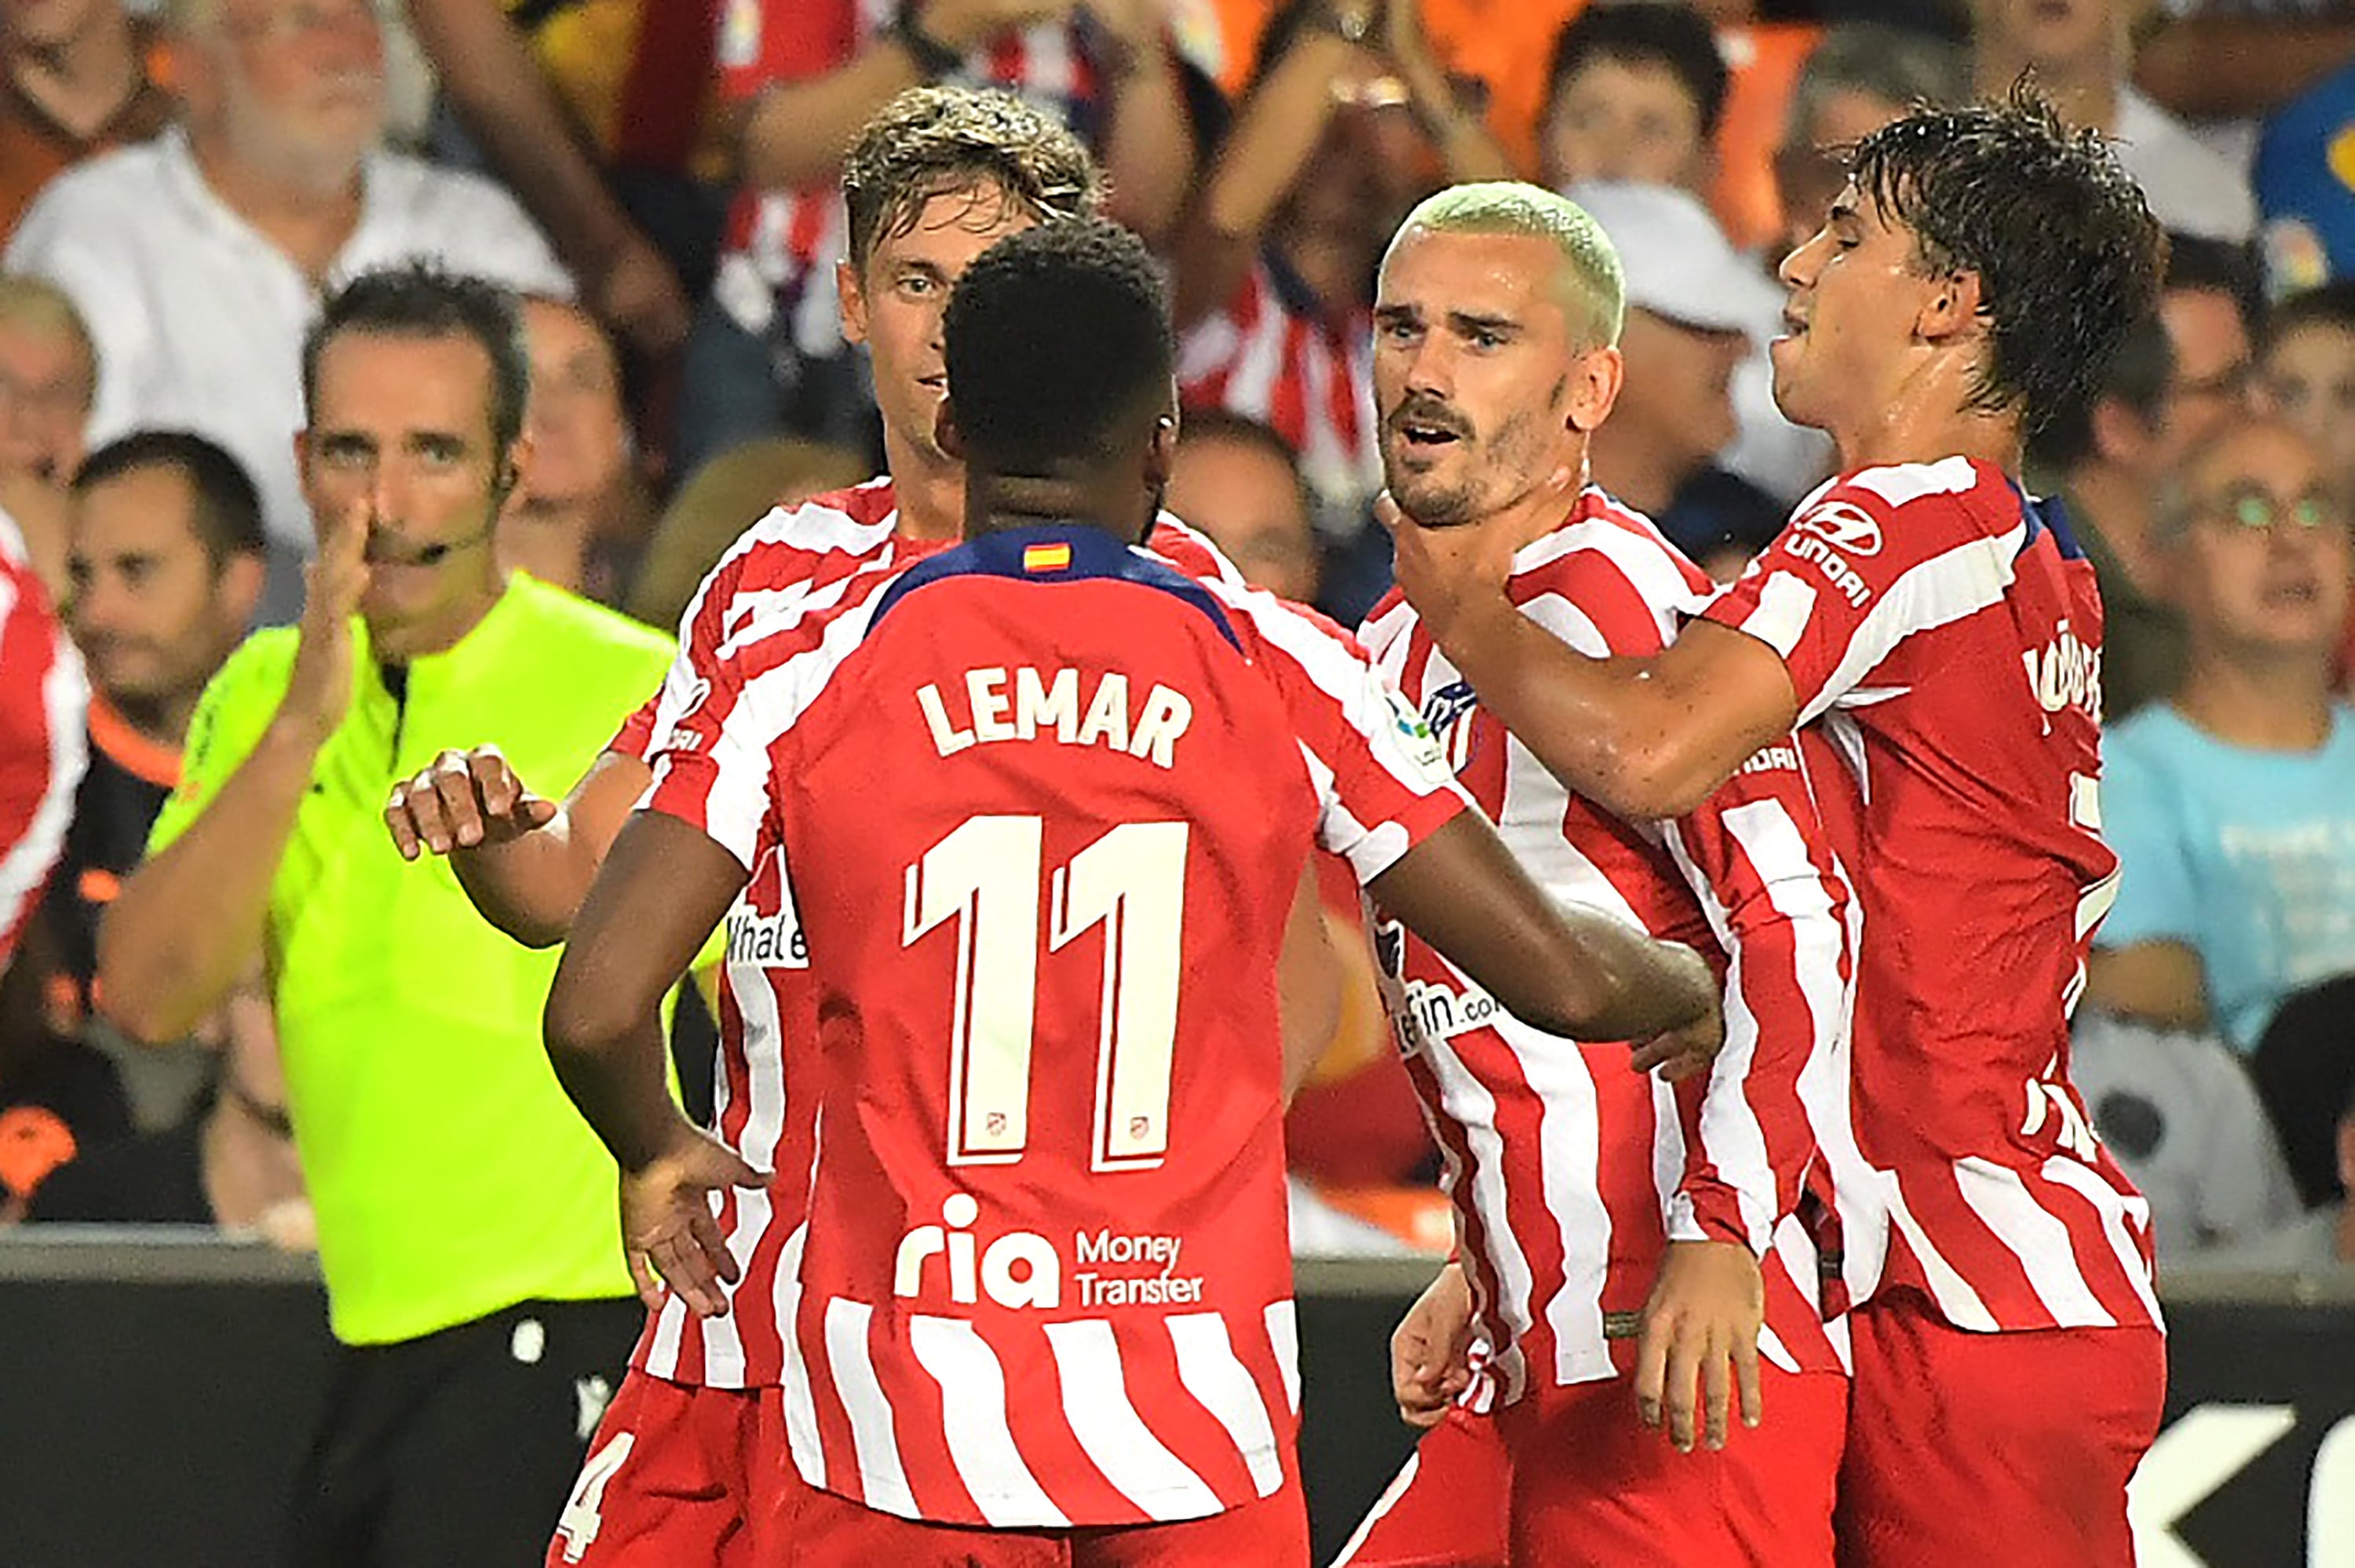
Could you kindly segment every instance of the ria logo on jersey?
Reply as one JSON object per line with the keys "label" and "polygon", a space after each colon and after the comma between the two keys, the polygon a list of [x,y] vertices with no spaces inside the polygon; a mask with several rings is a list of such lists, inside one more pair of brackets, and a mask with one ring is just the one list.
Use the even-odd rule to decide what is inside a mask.
{"label": "ria logo on jersey", "polygon": [[[954,1192],[943,1201],[941,1224],[918,1225],[904,1234],[894,1257],[894,1297],[920,1300],[939,1273],[944,1271],[949,1302],[960,1306],[975,1306],[984,1294],[996,1305],[1011,1309],[1057,1309],[1064,1304],[1063,1282],[1068,1272],[1075,1307],[1087,1308],[1194,1304],[1202,1301],[1203,1277],[1176,1275],[1184,1239],[1169,1234],[1132,1234],[1104,1228],[1074,1234],[1070,1271],[1052,1240],[1034,1231],[1007,1231],[983,1246],[973,1229],[980,1216],[980,1203],[969,1193]],[[1108,1274],[1106,1267],[1123,1266],[1153,1269],[1151,1273]],[[935,1258],[943,1261],[943,1271],[932,1267]]]}

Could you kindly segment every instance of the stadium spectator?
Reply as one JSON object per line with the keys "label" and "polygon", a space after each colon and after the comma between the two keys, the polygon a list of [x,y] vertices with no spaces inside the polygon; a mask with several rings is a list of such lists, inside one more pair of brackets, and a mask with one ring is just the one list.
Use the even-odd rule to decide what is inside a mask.
{"label": "stadium spectator", "polygon": [[2103,692],[2105,721],[2112,723],[2173,694],[2183,674],[2185,634],[2180,612],[2165,597],[2163,563],[2154,536],[2158,477],[2172,471],[2188,446],[2174,413],[2175,361],[2168,333],[2156,318],[2137,323],[2105,368],[2087,406],[2061,410],[2030,445],[2035,461],[2057,494],[2094,568],[2103,604]]}
{"label": "stadium spectator", "polygon": [[1270,425],[1224,409],[1208,408],[1185,416],[1166,503],[1177,514],[1193,521],[1251,583],[1299,604],[1313,603],[1320,585],[1320,564],[1309,499],[1289,448]]}
{"label": "stadium spectator", "polygon": [[719,53],[722,90],[741,120],[740,188],[727,221],[715,289],[696,320],[679,417],[678,467],[683,475],[738,441],[783,432],[853,448],[872,446],[872,418],[861,365],[847,349],[837,270],[847,252],[845,210],[834,185],[847,150],[870,118],[907,88],[940,80],[1007,89],[1083,138],[1104,164],[1112,213],[1150,236],[1166,235],[1190,185],[1195,144],[1161,6],[1142,0],[944,0],[895,5],[866,0],[746,0],[727,8]]}
{"label": "stadium spectator", "polygon": [[2252,391],[2255,324],[2262,307],[2260,283],[2248,249],[2189,234],[2170,235],[2166,276],[2158,309],[2172,350],[2174,372],[2169,389],[2167,423],[2179,452],[2188,450],[2246,412]]}
{"label": "stadium spectator", "polygon": [[1737,428],[1731,382],[1742,362],[1779,328],[1780,296],[1729,243],[1706,207],[1686,190],[1657,185],[1615,183],[1575,185],[1567,193],[1600,224],[1624,264],[1626,314],[1620,343],[1626,370],[1610,417],[1593,436],[1591,452],[1594,483],[1646,516],[1716,581],[1728,581],[1781,530],[1785,504],[1716,463],[1716,454],[1734,439]]}
{"label": "stadium spectator", "polygon": [[155,136],[170,121],[174,108],[172,97],[150,78],[154,41],[146,23],[131,18],[121,0],[0,0],[0,245],[4,245],[35,193],[58,172],[106,149]]}
{"label": "stadium spectator", "polygon": [[1846,179],[1844,151],[1918,103],[1944,105],[1959,101],[1968,89],[1968,54],[1950,42],[1914,30],[1879,22],[1846,22],[1828,28],[1801,68],[1794,86],[1774,166],[1784,219],[1783,250],[1796,249],[1818,229]]}
{"label": "stadium spectator", "polygon": [[2189,634],[2186,675],[2171,704],[2147,709],[2108,734],[2103,789],[2105,834],[2120,857],[2121,885],[2089,974],[2087,998],[2123,1015],[2165,1027],[2213,1026],[2241,1053],[2254,1050],[2283,998],[2319,980],[2355,970],[2355,713],[2331,697],[2331,661],[2346,620],[2355,562],[2346,507],[2317,448],[2292,429],[2270,420],[2243,417],[2192,450],[2170,481],[2158,519],[2169,596],[2182,609]]}
{"label": "stadium spectator", "polygon": [[304,1192],[266,997],[244,991],[226,1002],[218,1065],[195,1112],[175,1126],[89,1150],[51,1171],[34,1192],[25,1217],[31,1222],[211,1226],[239,1235],[258,1235],[285,1251],[309,1251],[316,1246],[315,1219]]}
{"label": "stadium spectator", "polygon": [[[1839,1506],[1842,1561],[1860,1568],[1998,1557],[2068,1568],[2131,1560],[2126,1483],[2158,1428],[2166,1369],[2146,1250],[2131,1248],[2132,1186],[2093,1139],[2067,1075],[2066,1020],[2092,919],[2116,868],[2094,827],[2088,779],[2099,770],[2096,588],[2073,546],[2017,485],[2023,430],[2085,395],[2132,322],[2156,304],[2162,237],[2135,185],[2097,134],[2070,129],[2026,90],[1997,104],[1911,113],[1865,139],[1827,228],[1783,262],[1790,329],[1773,347],[1777,398],[1792,417],[1834,435],[1844,477],[1817,494],[1746,574],[1655,658],[1586,659],[1529,623],[1505,592],[1510,559],[1474,533],[1394,521],[1400,586],[1465,680],[1559,779],[1633,819],[1688,811],[1794,724],[1831,715],[1860,791],[1818,771],[1864,915],[1856,974],[1855,1097],[1859,1144],[1904,1198],[1903,1224],[1843,1226],[1855,1369]],[[2020,1400],[2001,1391],[2059,1383],[2074,1391],[2065,1404]],[[2037,681],[1994,677],[2034,661]]]}
{"label": "stadium spectator", "polygon": [[380,32],[367,0],[175,0],[168,25],[183,120],[152,142],[87,162],[50,183],[24,217],[5,255],[9,269],[45,275],[73,297],[98,345],[99,378],[90,439],[100,442],[138,428],[189,429],[218,441],[241,461],[261,491],[274,559],[265,618],[289,617],[301,593],[295,565],[311,551],[311,533],[289,438],[303,424],[298,370],[302,335],[323,288],[368,269],[421,255],[528,291],[570,296],[571,282],[513,199],[487,182],[376,149],[383,122],[384,68]]}
{"label": "stadium spectator", "polygon": [[1540,168],[1543,183],[1558,190],[1586,181],[1630,181],[1676,185],[1698,193],[1707,190],[1713,169],[1711,146],[1727,96],[1728,72],[1710,22],[1682,0],[1611,0],[1586,7],[1560,33],[1551,57],[1547,101],[1540,122]]}
{"label": "stadium spectator", "polygon": [[52,282],[28,276],[0,273],[0,508],[15,519],[32,567],[54,600],[62,599],[69,521],[64,491],[83,454],[85,428],[95,394],[98,369],[91,337],[70,297]]}
{"label": "stadium spectator", "polygon": [[2169,230],[2243,244],[2255,237],[2256,206],[2242,168],[2210,148],[2132,84],[2128,75],[2133,60],[2131,28],[2139,8],[2137,0],[1970,0],[1975,25],[1973,74],[1978,95],[1997,98],[2029,72],[2073,123],[2094,128],[2116,139],[2120,159],[2142,187],[2154,215]]}
{"label": "stadium spectator", "polygon": [[2254,398],[2259,408],[2299,429],[2318,447],[2340,493],[2355,497],[2355,281],[2321,286],[2275,303],[2263,318],[2254,376]]}
{"label": "stadium spectator", "polygon": [[610,341],[588,313],[562,301],[527,297],[521,305],[532,372],[526,422],[532,457],[506,506],[498,546],[505,565],[527,571],[542,581],[611,605],[618,602],[623,568],[642,544],[652,524],[651,503],[636,476],[619,362]]}
{"label": "stadium spectator", "polygon": [[[544,228],[581,284],[583,302],[634,350],[659,363],[674,356],[685,342],[690,311],[673,263],[624,211],[604,174],[584,148],[584,135],[603,152],[629,155],[653,150],[647,143],[683,126],[690,143],[705,106],[705,79],[710,75],[712,25],[709,5],[638,1],[623,7],[623,36],[610,36],[614,7],[507,5],[490,0],[408,0],[407,15],[438,76],[441,90],[502,178]],[[535,58],[534,43],[543,43],[583,78],[581,97],[559,99],[559,84]],[[688,46],[685,59],[673,61],[666,47],[682,28]],[[525,16],[538,18],[533,39],[524,37]]]}
{"label": "stadium spectator", "polygon": [[2247,1243],[2295,1219],[2303,1210],[2272,1121],[2252,1084],[2247,1065],[2213,1033],[2164,1030],[2121,1019],[2094,1004],[2078,1010],[2071,1030],[2072,1072],[2100,1138],[2150,1204],[2154,1247],[2161,1267],[2190,1261],[2206,1263],[2213,1254]]}
{"label": "stadium spectator", "polygon": [[2246,1061],[2260,1097],[2276,1130],[2292,1181],[2307,1206],[2333,1203],[2350,1192],[2336,1156],[2337,1119],[2333,1110],[2355,1096],[2355,1054],[2347,1049],[2351,1031],[2355,1031],[2355,972],[2312,985],[2283,998],[2254,1053]]}
{"label": "stadium spectator", "polygon": [[618,1253],[612,1163],[569,1111],[535,1044],[552,961],[484,927],[452,881],[410,868],[381,834],[385,791],[451,745],[496,741],[530,771],[565,776],[583,767],[666,664],[665,639],[496,564],[499,506],[517,480],[529,369],[514,302],[493,285],[413,264],[360,275],[329,297],[303,347],[302,474],[320,533],[302,626],[258,632],[208,684],[192,722],[183,776],[99,931],[100,1002],[137,1040],[171,1040],[225,999],[249,954],[265,950],[296,1141],[312,1197],[337,1356],[333,1394],[294,1493],[287,1560],[294,1563],[517,1563],[538,1552],[573,1477],[593,1414],[618,1383],[642,1319]]}
{"label": "stadium spectator", "polygon": [[[2355,1197],[2342,1197],[2316,1209],[2270,1234],[2200,1260],[2219,1267],[2355,1276]],[[2337,1123],[2335,1157],[2339,1180],[2344,1192],[2355,1194],[2355,1098],[2350,1098]]]}
{"label": "stadium spectator", "polygon": [[[97,926],[106,906],[139,861],[155,817],[176,783],[189,721],[203,688],[247,632],[266,573],[259,502],[250,479],[223,450],[180,432],[137,432],[94,452],[75,477],[65,621],[83,658],[92,690],[88,710],[89,758],[58,869],[42,906],[43,1076],[55,1084],[82,1084],[82,1118],[69,1117],[79,1144],[115,1129],[113,1106],[143,1129],[180,1124],[211,1068],[200,1052],[122,1049],[93,1008]],[[208,1020],[196,1033],[208,1041],[218,1038],[222,1020]],[[266,1004],[258,1012],[261,1048],[270,1044]]]}

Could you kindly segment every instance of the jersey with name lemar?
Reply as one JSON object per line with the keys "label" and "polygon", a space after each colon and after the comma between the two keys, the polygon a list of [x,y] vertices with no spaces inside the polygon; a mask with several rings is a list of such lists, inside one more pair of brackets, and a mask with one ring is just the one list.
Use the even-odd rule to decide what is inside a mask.
{"label": "jersey with name lemar", "polygon": [[2052,502],[2032,502],[1999,470],[1956,456],[1934,463],[1873,468],[1835,480],[1806,499],[1774,544],[1703,613],[1774,648],[1788,670],[1804,722],[1821,716],[1854,779],[1852,872],[1862,914],[1855,1029],[1856,1125],[1863,1154],[1886,1172],[1887,1258],[1882,1283],[1923,1289],[1951,1324],[1979,1330],[2156,1323],[2147,1206],[2098,1141],[2069,1075],[2068,1016],[2082,988],[2086,948],[2115,890],[2116,861],[2098,831],[2101,609],[2092,570]]}
{"label": "jersey with name lemar", "polygon": [[805,1480],[900,1517],[1007,1527],[1116,1524],[1202,1517],[1271,1494],[1284,1483],[1296,1404],[1274,977],[1284,927],[1312,841],[1371,879],[1465,805],[1427,734],[1349,640],[1263,595],[1196,580],[1101,532],[1061,525],[992,535],[899,573],[867,573],[830,611],[741,635],[704,697],[670,726],[649,801],[700,828],[751,866],[773,842],[788,857],[816,994],[817,1045],[794,1065],[815,1105],[807,1217],[786,1245],[780,1295],[788,1446]]}
{"label": "jersey with name lemar", "polygon": [[[741,1267],[725,1315],[702,1319],[673,1292],[650,1317],[631,1361],[634,1369],[682,1383],[734,1388],[776,1386],[783,1376],[783,1338],[775,1308],[783,1245],[801,1219],[808,1166],[808,1097],[788,1095],[786,1058],[815,1037],[815,1001],[805,974],[807,959],[784,865],[770,852],[727,916],[719,998],[712,1131],[755,1167],[773,1172],[768,1186],[714,1194],[715,1219]],[[683,618],[677,658],[664,686],[630,716],[607,750],[651,763],[655,743],[673,715],[708,683],[709,667],[752,618],[814,612],[837,603],[857,574],[912,564],[956,543],[902,535],[894,487],[887,477],[773,509],[745,532],[707,576]],[[1189,575],[1241,584],[1233,567],[1201,536],[1165,513],[1150,535],[1152,548]]]}
{"label": "jersey with name lemar", "polygon": [[[1386,925],[1379,940],[1401,1048],[1443,1148],[1494,1388],[1476,1383],[1473,1403],[1512,1402],[1529,1389],[1611,1378],[1633,1365],[1632,1323],[1649,1295],[1668,1240],[1718,1240],[1745,1245],[1761,1257],[1765,1287],[1764,1355],[1787,1372],[1841,1370],[1841,1343],[1825,1326],[1817,1247],[1799,1212],[1804,1183],[1848,1150],[1848,888],[1819,829],[1796,740],[1765,748],[1700,810],[1677,822],[1631,823],[1567,790],[1479,700],[1395,589],[1367,621],[1365,642],[1444,745],[1458,777],[1524,867],[1552,895],[1703,950],[1727,984],[1726,1044],[1707,1077],[1676,1086],[1628,1071],[1625,1045],[1565,1041],[1512,1018],[1426,942]],[[1656,654],[1706,595],[1709,581],[1641,516],[1588,487],[1559,526],[1516,552],[1506,589],[1522,614],[1590,657]]]}

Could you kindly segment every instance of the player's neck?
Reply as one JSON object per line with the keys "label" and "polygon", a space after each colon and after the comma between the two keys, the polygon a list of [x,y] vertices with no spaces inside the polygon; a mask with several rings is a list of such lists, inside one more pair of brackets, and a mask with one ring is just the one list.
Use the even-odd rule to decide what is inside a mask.
{"label": "player's neck", "polygon": [[1472,526],[1507,539],[1516,554],[1560,527],[1576,503],[1578,493],[1590,478],[1585,450],[1582,445],[1572,459],[1554,469],[1550,476],[1510,503],[1478,519]]}
{"label": "player's neck", "polygon": [[1889,401],[1861,412],[1851,426],[1830,429],[1843,473],[1886,466],[1934,462],[1958,455],[2017,474],[2022,469],[2023,439],[2017,414],[1983,412],[1969,407],[1973,389],[1969,363],[1960,356],[1943,356],[1925,365]]}
{"label": "player's neck", "polygon": [[991,533],[1055,524],[1075,524],[1093,526],[1127,543],[1141,540],[1149,527],[1152,513],[1149,499],[1140,494],[1133,483],[1118,476],[1083,481],[972,473],[966,482],[964,535],[970,538]]}
{"label": "player's neck", "polygon": [[2173,705],[2194,726],[2215,739],[2247,750],[2307,754],[2319,749],[2328,739],[2333,714],[2328,659],[2305,651],[2284,652],[2266,650],[2222,651],[2195,646],[2184,681]]}
{"label": "player's neck", "polygon": [[929,541],[954,540],[962,536],[964,514],[965,474],[964,465],[928,444],[907,440],[887,428],[885,438],[886,459],[899,515],[898,532],[907,537]]}
{"label": "player's neck", "polygon": [[1652,439],[1653,433],[1631,424],[1624,429],[1615,423],[1606,425],[1592,450],[1592,481],[1625,504],[1656,519],[1670,506],[1678,490],[1701,466],[1685,463],[1686,452],[1671,450],[1670,440]]}

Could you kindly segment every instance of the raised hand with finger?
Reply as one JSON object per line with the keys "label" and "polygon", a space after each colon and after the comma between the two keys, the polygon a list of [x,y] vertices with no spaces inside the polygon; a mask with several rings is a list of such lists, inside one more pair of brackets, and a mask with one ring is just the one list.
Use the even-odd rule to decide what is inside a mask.
{"label": "raised hand with finger", "polygon": [[459,849],[500,846],[549,825],[558,816],[559,803],[530,791],[497,747],[487,745],[463,751],[445,748],[427,768],[393,787],[384,811],[389,831],[404,859],[415,860],[422,853],[444,855]]}

